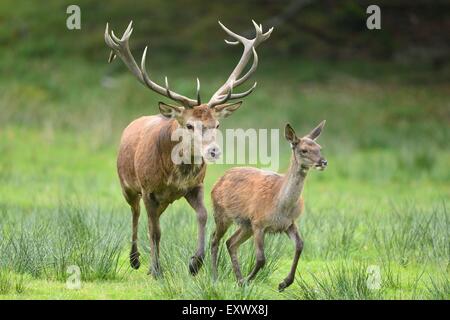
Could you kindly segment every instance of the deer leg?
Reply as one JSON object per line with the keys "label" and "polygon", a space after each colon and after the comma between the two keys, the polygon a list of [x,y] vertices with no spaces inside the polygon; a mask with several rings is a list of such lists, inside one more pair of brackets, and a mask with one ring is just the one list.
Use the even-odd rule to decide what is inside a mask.
{"label": "deer leg", "polygon": [[198,230],[197,247],[195,254],[191,258],[189,264],[189,270],[192,275],[196,275],[202,266],[205,253],[205,231],[207,219],[207,212],[203,202],[204,194],[203,186],[198,186],[187,193],[185,197],[187,201],[190,205],[195,211],[197,215]]}
{"label": "deer leg", "polygon": [[213,234],[212,236],[211,247],[211,253],[212,267],[213,279],[217,279],[218,273],[217,259],[219,245],[221,240],[226,232],[229,226],[229,224],[227,224],[222,221],[217,221],[217,218],[216,220],[216,229]]}
{"label": "deer leg", "polygon": [[232,263],[233,270],[239,283],[242,284],[243,280],[242,274],[240,268],[237,255],[237,251],[240,245],[250,238],[252,233],[250,228],[241,227],[226,241],[228,251],[230,255]]}
{"label": "deer leg", "polygon": [[279,291],[283,291],[284,289],[292,284],[294,280],[295,274],[300,256],[303,249],[303,242],[300,236],[297,228],[295,224],[292,224],[287,230],[286,232],[290,238],[294,241],[295,247],[295,253],[290,272],[289,273],[287,277],[279,284],[278,289]]}
{"label": "deer leg", "polygon": [[143,196],[145,206],[147,211],[148,219],[148,229],[150,242],[151,252],[151,265],[148,273],[153,275],[154,278],[159,278],[162,274],[159,259],[159,245],[161,234],[159,219],[160,215],[164,210],[168,206],[163,206],[158,202],[153,194],[147,194],[144,198]]}
{"label": "deer leg", "polygon": [[249,281],[253,279],[259,271],[265,264],[264,245],[264,230],[259,228],[255,228],[254,231],[254,238],[256,254],[256,262],[254,267],[246,279],[246,281]]}
{"label": "deer leg", "polygon": [[140,207],[139,203],[140,199],[139,197],[133,206],[131,206],[132,214],[132,243],[130,255],[130,264],[132,268],[137,269],[140,267],[140,262],[139,257],[140,255],[138,249],[138,225],[140,213]]}
{"label": "deer leg", "polygon": [[138,225],[140,213],[140,194],[129,191],[124,190],[123,193],[126,200],[131,207],[132,215],[132,240],[130,256],[130,264],[133,269],[138,269],[140,266],[138,246],[137,244],[138,240]]}

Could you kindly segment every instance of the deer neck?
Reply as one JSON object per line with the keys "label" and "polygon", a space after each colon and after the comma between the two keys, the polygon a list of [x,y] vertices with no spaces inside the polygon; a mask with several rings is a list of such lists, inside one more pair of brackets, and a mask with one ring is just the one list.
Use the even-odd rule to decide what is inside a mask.
{"label": "deer neck", "polygon": [[166,163],[165,167],[166,175],[169,176],[175,174],[177,179],[183,178],[184,177],[188,179],[194,178],[201,170],[205,166],[205,162],[203,160],[199,163],[194,163],[194,159],[193,155],[188,163],[181,162],[183,163],[175,164],[172,160],[172,151],[180,141],[172,141],[172,133],[179,128],[179,124],[175,120],[171,120],[161,131],[160,136],[158,143],[158,148],[160,153],[165,155],[162,157],[166,160],[161,162]]}
{"label": "deer neck", "polygon": [[279,207],[285,210],[292,207],[296,206],[303,190],[304,183],[308,172],[308,167],[303,167],[295,155],[294,153],[291,158],[290,165],[288,170],[283,179],[280,191],[279,200]]}

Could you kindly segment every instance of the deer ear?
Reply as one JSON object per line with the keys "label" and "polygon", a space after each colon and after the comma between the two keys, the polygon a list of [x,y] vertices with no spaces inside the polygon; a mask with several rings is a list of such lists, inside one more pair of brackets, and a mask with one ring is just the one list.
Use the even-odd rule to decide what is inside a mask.
{"label": "deer ear", "polygon": [[160,113],[164,116],[168,118],[178,118],[182,114],[185,109],[184,107],[180,106],[170,105],[163,102],[159,102],[159,107]]}
{"label": "deer ear", "polygon": [[326,122],[326,120],[323,120],[320,124],[309,133],[306,137],[313,140],[317,139],[319,137]]}
{"label": "deer ear", "polygon": [[293,145],[297,144],[299,140],[294,130],[288,122],[285,127],[285,138]]}
{"label": "deer ear", "polygon": [[235,111],[241,106],[242,102],[243,101],[237,101],[239,102],[235,102],[226,104],[218,105],[213,108],[216,116],[216,118],[225,118],[232,114]]}

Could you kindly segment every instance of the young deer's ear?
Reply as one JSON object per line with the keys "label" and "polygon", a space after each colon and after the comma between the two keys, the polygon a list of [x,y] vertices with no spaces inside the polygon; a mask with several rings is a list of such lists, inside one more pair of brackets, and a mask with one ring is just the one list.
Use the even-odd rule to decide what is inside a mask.
{"label": "young deer's ear", "polygon": [[235,111],[241,106],[242,102],[243,101],[237,101],[239,102],[235,102],[226,104],[218,105],[213,108],[216,116],[216,118],[225,118],[232,114]]}
{"label": "young deer's ear", "polygon": [[297,144],[299,140],[294,130],[288,122],[285,127],[285,138],[293,145]]}
{"label": "young deer's ear", "polygon": [[326,122],[326,120],[323,120],[320,124],[309,133],[306,137],[313,140],[317,139],[319,137]]}
{"label": "young deer's ear", "polygon": [[185,109],[184,107],[180,106],[170,105],[163,102],[159,102],[159,107],[160,113],[164,116],[168,118],[178,118],[182,114]]}

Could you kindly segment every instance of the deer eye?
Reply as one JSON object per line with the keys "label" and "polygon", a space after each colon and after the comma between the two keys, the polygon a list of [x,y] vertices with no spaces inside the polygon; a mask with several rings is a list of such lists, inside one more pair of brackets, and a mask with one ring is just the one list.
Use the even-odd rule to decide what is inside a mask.
{"label": "deer eye", "polygon": [[216,127],[216,129],[218,129],[220,125],[221,124],[217,124]]}
{"label": "deer eye", "polygon": [[305,154],[309,151],[306,149],[301,149],[301,153],[304,154]]}
{"label": "deer eye", "polygon": [[193,125],[189,124],[186,125],[187,129],[192,130],[194,129]]}

